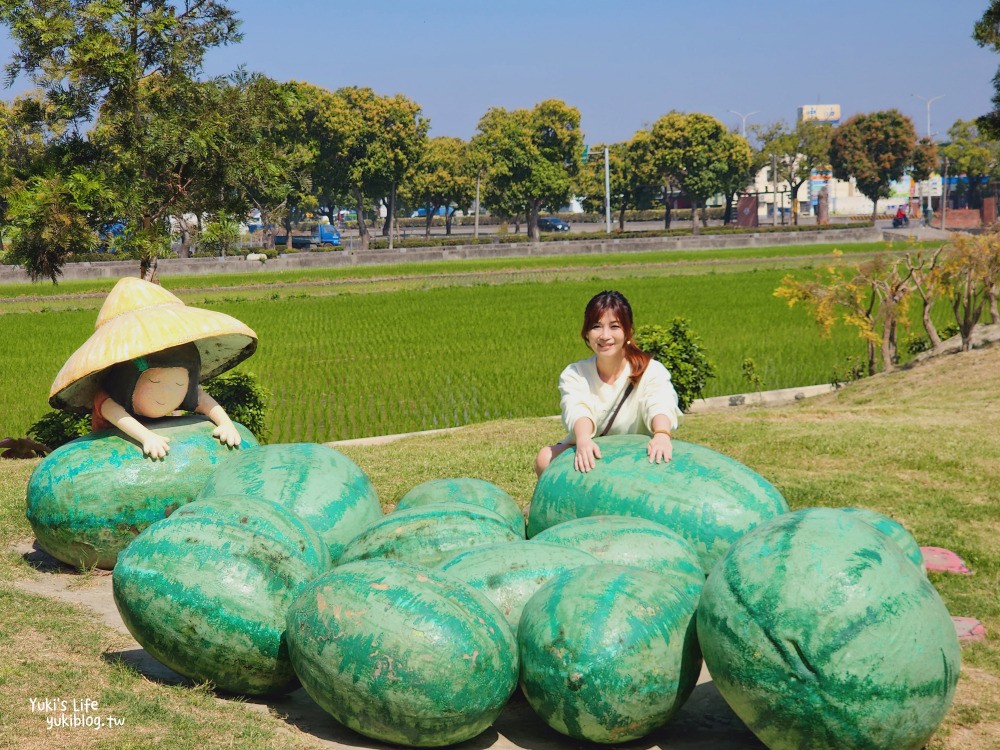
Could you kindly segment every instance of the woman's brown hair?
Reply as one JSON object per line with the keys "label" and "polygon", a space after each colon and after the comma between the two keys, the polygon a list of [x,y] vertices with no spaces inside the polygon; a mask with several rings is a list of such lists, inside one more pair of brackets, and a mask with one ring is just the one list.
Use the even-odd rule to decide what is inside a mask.
{"label": "woman's brown hair", "polygon": [[581,335],[586,343],[588,331],[597,324],[605,313],[610,312],[618,321],[622,328],[625,338],[624,355],[630,366],[631,372],[629,379],[633,386],[637,386],[651,358],[648,354],[640,350],[632,341],[634,327],[632,309],[627,299],[619,291],[605,290],[592,297],[586,307]]}

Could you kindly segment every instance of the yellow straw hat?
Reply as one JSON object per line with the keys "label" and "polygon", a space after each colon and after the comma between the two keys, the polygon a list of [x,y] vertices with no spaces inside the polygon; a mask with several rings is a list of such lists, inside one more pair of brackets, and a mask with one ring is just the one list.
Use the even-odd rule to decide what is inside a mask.
{"label": "yellow straw hat", "polygon": [[55,408],[82,413],[91,411],[103,372],[111,366],[182,344],[195,343],[201,358],[201,380],[205,380],[231,368],[251,355],[257,347],[257,337],[253,330],[231,316],[220,313],[187,306],[176,296],[159,286],[136,278],[123,278],[112,289],[99,312],[94,333],[67,361],[57,375],[50,390],[49,404]]}

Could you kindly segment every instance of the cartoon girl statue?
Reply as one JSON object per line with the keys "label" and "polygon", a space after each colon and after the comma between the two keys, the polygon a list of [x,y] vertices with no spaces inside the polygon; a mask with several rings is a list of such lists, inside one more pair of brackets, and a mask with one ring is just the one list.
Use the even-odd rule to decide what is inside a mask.
{"label": "cartoon girl statue", "polygon": [[180,409],[206,415],[216,426],[212,435],[225,445],[239,446],[241,438],[225,410],[200,387],[199,383],[235,366],[256,351],[257,337],[253,330],[226,314],[186,306],[179,298],[157,285],[135,278],[121,279],[109,294],[98,315],[95,333],[72,355],[59,372],[51,388],[49,402],[54,408],[81,413],[91,412],[94,430],[113,426],[139,443],[144,453],[152,458],[163,458],[169,450],[169,437],[158,435],[147,421],[170,416]]}

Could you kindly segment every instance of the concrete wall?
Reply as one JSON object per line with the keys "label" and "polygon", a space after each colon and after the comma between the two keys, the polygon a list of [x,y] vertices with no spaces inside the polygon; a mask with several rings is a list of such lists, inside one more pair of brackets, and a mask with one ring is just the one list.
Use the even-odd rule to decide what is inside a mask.
{"label": "concrete wall", "polygon": [[[873,228],[815,231],[721,235],[704,235],[697,237],[613,239],[548,241],[539,243],[500,243],[433,248],[410,248],[361,252],[337,251],[289,254],[265,262],[245,260],[241,257],[176,259],[160,260],[159,267],[161,276],[220,274],[309,268],[388,264],[410,262],[489,258],[508,258],[586,254],[599,254],[745,248],[805,244],[880,241],[883,234]],[[62,280],[113,278],[138,275],[138,261],[103,261],[65,264]],[[0,266],[0,283],[28,282],[27,274],[18,266]]]}

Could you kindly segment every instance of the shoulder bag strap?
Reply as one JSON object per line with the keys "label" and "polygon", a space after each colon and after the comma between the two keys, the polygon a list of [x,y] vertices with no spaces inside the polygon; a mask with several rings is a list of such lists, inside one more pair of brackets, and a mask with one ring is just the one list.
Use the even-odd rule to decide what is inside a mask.
{"label": "shoulder bag strap", "polygon": [[628,397],[632,391],[634,387],[633,383],[630,381],[627,386],[622,397],[614,410],[600,435],[602,437],[607,435],[612,426],[617,415]]}

